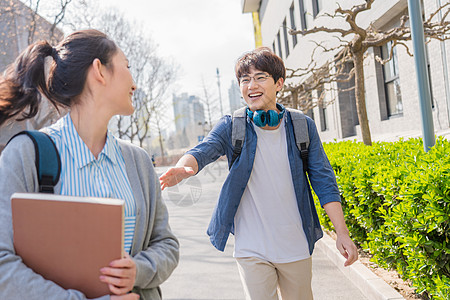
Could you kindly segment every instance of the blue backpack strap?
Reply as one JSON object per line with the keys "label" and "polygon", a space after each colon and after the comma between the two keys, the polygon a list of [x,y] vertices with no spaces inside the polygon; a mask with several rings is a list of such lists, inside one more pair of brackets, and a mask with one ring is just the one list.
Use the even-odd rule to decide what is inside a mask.
{"label": "blue backpack strap", "polygon": [[230,170],[234,162],[240,154],[243,146],[245,138],[246,128],[247,107],[242,107],[234,112],[232,118],[232,137],[233,155],[229,167]]}
{"label": "blue backpack strap", "polygon": [[23,131],[15,135],[11,140],[16,136],[24,134],[32,139],[35,149],[35,162],[39,184],[39,192],[46,193],[54,193],[54,187],[59,180],[61,169],[61,163],[58,151],[52,139],[46,133],[34,130]]}

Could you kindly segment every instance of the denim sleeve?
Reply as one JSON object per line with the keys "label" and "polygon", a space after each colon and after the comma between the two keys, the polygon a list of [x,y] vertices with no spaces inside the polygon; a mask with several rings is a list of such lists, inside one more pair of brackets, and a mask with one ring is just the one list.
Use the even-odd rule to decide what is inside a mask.
{"label": "denim sleeve", "polygon": [[228,158],[232,154],[231,135],[231,116],[227,115],[220,119],[207,136],[202,142],[190,150],[185,153],[190,154],[194,156],[197,161],[198,165],[198,170],[199,172],[208,164],[217,160],[221,156],[226,154]]}
{"label": "denim sleeve", "polygon": [[307,116],[308,127],[308,131],[310,139],[308,162],[308,174],[310,182],[314,191],[318,197],[321,205],[322,206],[330,202],[341,202],[340,193],[337,184],[334,172],[325,153],[314,121]]}

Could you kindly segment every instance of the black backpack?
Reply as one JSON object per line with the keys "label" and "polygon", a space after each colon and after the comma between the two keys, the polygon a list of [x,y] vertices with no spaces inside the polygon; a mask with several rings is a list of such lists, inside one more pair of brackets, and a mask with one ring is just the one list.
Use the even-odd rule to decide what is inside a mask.
{"label": "black backpack", "polygon": [[61,169],[61,162],[58,150],[57,150],[56,146],[50,136],[43,132],[35,130],[27,130],[19,133],[12,137],[10,141],[16,136],[24,134],[31,138],[33,142],[35,150],[35,165],[37,172],[39,184],[39,192],[44,193],[54,193],[54,187],[57,183],[59,181]]}

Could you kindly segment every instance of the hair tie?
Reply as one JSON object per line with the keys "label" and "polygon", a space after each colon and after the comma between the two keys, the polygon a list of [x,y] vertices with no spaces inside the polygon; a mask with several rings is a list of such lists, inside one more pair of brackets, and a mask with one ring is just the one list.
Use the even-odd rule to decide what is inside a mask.
{"label": "hair tie", "polygon": [[51,56],[52,56],[54,60],[56,60],[58,56],[58,52],[56,48],[54,47],[52,47],[52,49]]}

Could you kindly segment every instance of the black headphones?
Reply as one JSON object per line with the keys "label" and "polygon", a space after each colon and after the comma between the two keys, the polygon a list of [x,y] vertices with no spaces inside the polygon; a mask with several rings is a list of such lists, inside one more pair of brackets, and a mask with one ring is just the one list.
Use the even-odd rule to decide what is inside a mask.
{"label": "black headphones", "polygon": [[247,114],[249,118],[253,120],[254,124],[259,127],[263,127],[267,125],[270,127],[277,127],[283,117],[285,110],[284,106],[276,102],[276,106],[280,113],[274,110],[268,110],[267,112],[263,110],[258,110],[254,112],[252,111],[247,107]]}

